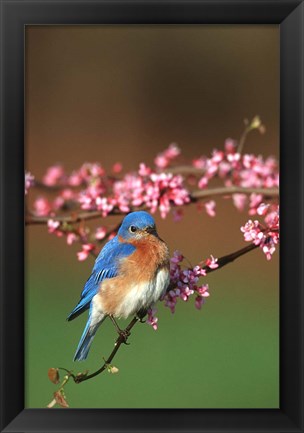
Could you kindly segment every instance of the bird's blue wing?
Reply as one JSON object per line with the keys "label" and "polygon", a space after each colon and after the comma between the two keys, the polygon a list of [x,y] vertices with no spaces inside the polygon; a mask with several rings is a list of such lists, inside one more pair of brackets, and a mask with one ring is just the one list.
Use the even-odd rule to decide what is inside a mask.
{"label": "bird's blue wing", "polygon": [[122,243],[115,237],[105,245],[99,254],[95,262],[92,273],[87,281],[81,294],[81,299],[73,310],[68,316],[67,320],[72,320],[89,308],[92,298],[96,295],[101,282],[105,279],[116,277],[120,259],[128,256],[134,252],[136,248],[132,245],[127,243]]}

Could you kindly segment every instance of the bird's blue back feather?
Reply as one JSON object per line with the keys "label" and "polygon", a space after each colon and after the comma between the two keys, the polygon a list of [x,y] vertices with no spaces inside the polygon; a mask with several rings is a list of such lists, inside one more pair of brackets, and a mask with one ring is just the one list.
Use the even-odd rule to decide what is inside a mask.
{"label": "bird's blue back feather", "polygon": [[89,308],[92,298],[96,295],[101,282],[105,279],[114,277],[117,275],[119,264],[119,260],[132,254],[136,248],[131,244],[120,242],[116,236],[103,247],[96,260],[91,274],[85,285],[81,294],[81,299],[69,315],[67,320],[72,320]]}

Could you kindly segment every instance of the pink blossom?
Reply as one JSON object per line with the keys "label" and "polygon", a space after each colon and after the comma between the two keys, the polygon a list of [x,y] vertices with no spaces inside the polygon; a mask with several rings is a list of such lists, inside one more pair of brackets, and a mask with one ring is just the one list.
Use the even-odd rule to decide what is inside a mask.
{"label": "pink blossom", "polygon": [[170,290],[166,295],[164,299],[165,301],[165,306],[169,308],[170,309],[172,314],[174,314],[175,310],[175,306],[177,302],[177,299],[179,295],[179,290],[177,289],[175,290]]}
{"label": "pink blossom", "polygon": [[208,291],[209,289],[209,285],[207,284],[206,284],[202,285],[203,286],[197,288],[197,291],[201,297],[209,297],[210,295]]}
{"label": "pink blossom", "polygon": [[169,161],[163,154],[159,154],[155,159],[154,162],[157,167],[161,168],[165,168],[169,165]]}
{"label": "pink blossom", "polygon": [[59,164],[54,165],[48,168],[46,173],[43,177],[43,183],[48,186],[53,186],[63,179],[64,175],[64,171],[63,167]]}
{"label": "pink blossom", "polygon": [[152,213],[156,211],[158,206],[162,217],[165,218],[171,207],[171,202],[178,206],[182,206],[190,201],[190,195],[183,185],[183,180],[182,176],[176,175],[169,173],[163,173],[159,174],[153,173],[150,176],[150,182],[146,186],[144,197],[143,197],[146,204]]}
{"label": "pink blossom", "polygon": [[44,197],[40,197],[36,199],[34,203],[34,212],[36,216],[48,216],[52,210],[51,205],[48,200]]}
{"label": "pink blossom", "polygon": [[75,197],[75,193],[71,190],[73,189],[67,188],[66,188],[61,191],[61,196],[62,196],[64,200],[73,200]]}
{"label": "pink blossom", "polygon": [[236,163],[236,162],[240,161],[241,157],[242,156],[238,153],[233,153],[235,154],[229,153],[227,156],[227,158],[228,162],[232,163]]}
{"label": "pink blossom", "polygon": [[225,141],[225,148],[226,154],[231,154],[236,152],[237,145],[236,141],[230,138],[227,138]]}
{"label": "pink blossom", "polygon": [[97,240],[101,240],[104,239],[107,233],[107,230],[105,226],[101,226],[97,228],[95,233],[95,237]]}
{"label": "pink blossom", "polygon": [[197,295],[195,298],[195,307],[200,310],[205,301],[204,298],[204,297]]}
{"label": "pink blossom", "polygon": [[244,237],[245,241],[252,241],[255,245],[259,245],[264,237],[264,235],[260,227],[259,221],[255,220],[256,221],[248,220],[245,225],[241,227],[241,231],[244,233]]}
{"label": "pink blossom", "polygon": [[28,191],[34,184],[34,176],[29,172],[25,172],[25,195],[27,195]]}
{"label": "pink blossom", "polygon": [[67,234],[67,243],[68,245],[72,245],[78,238],[76,234],[72,232],[71,232]]}
{"label": "pink blossom", "polygon": [[276,249],[276,246],[279,242],[279,205],[260,205],[258,209],[260,214],[262,214],[265,218],[266,228],[262,228],[261,224],[256,220],[254,222],[250,220],[241,228],[242,233],[243,232],[245,241],[251,242],[256,245],[259,245],[268,260],[270,260],[272,256]]}
{"label": "pink blossom", "polygon": [[60,222],[58,221],[52,220],[54,219],[49,219],[47,223],[49,233],[53,233],[59,228],[60,224]]}
{"label": "pink blossom", "polygon": [[94,244],[83,244],[82,247],[82,251],[78,252],[77,255],[79,261],[83,261],[86,260],[90,252],[94,250],[95,248]]}
{"label": "pink blossom", "polygon": [[107,198],[105,197],[102,198],[97,196],[96,203],[97,210],[100,210],[103,217],[106,217],[113,209],[115,205],[115,201]]}
{"label": "pink blossom", "polygon": [[188,301],[189,297],[194,293],[194,290],[187,286],[183,286],[181,285],[180,289],[180,293],[179,297],[184,301]]}
{"label": "pink blossom", "polygon": [[161,168],[165,168],[180,154],[180,150],[176,144],[172,143],[166,150],[161,153],[157,155],[154,161],[156,167]]}
{"label": "pink blossom", "polygon": [[196,169],[201,169],[201,170],[205,169],[207,160],[207,158],[203,156],[200,157],[195,159],[192,162],[193,167],[198,168]]}
{"label": "pink blossom", "polygon": [[123,168],[122,164],[120,162],[116,162],[112,167],[112,172],[116,174],[121,173],[121,172]]}
{"label": "pink blossom", "polygon": [[71,186],[79,186],[81,185],[83,181],[83,177],[81,175],[78,171],[73,171],[75,172],[72,172],[68,179],[68,184]]}
{"label": "pink blossom", "polygon": [[173,221],[176,222],[180,222],[182,220],[184,213],[182,209],[174,209],[173,212]]}
{"label": "pink blossom", "polygon": [[150,175],[152,171],[151,168],[150,168],[143,163],[140,163],[139,167],[138,174],[143,177],[148,176]]}
{"label": "pink blossom", "polygon": [[173,263],[174,265],[179,263],[183,261],[184,257],[180,252],[176,250],[177,251],[174,251],[173,256],[170,260],[172,265]]}
{"label": "pink blossom", "polygon": [[52,234],[54,234],[58,237],[62,237],[63,236],[63,232],[59,229],[60,225],[61,225],[59,221],[56,221],[52,219],[49,219],[47,223],[48,228],[48,232]]}
{"label": "pink blossom", "polygon": [[215,210],[216,204],[217,203],[213,200],[207,201],[209,202],[204,203],[205,209],[208,215],[212,217],[214,217],[216,214]]}
{"label": "pink blossom", "polygon": [[[176,250],[170,260],[170,272],[171,286],[175,287],[167,292],[163,298],[166,307],[170,308],[171,312],[174,313],[177,301],[180,299],[187,302],[192,295],[196,293],[198,297],[208,297],[209,295],[208,289],[209,289],[208,285],[204,284],[200,286],[198,284],[200,278],[206,276],[207,272],[199,265],[183,269],[181,265],[184,259],[183,255]],[[217,259],[211,256],[212,260],[208,259],[210,264],[215,267],[219,266],[216,263]],[[204,301],[196,299],[196,306],[201,305]]]}
{"label": "pink blossom", "polygon": [[262,248],[263,252],[266,256],[267,260],[269,260],[271,259],[274,252],[275,252],[276,248],[271,238],[269,238],[269,240],[267,244],[264,244]]}
{"label": "pink blossom", "polygon": [[243,211],[247,202],[247,196],[244,194],[243,194],[236,193],[232,195],[233,202],[235,206],[238,210]]}
{"label": "pink blossom", "polygon": [[217,262],[218,260],[218,259],[213,257],[213,255],[209,256],[212,257],[206,260],[206,266],[207,266],[211,269],[215,269],[219,266]]}
{"label": "pink blossom", "polygon": [[63,208],[65,204],[65,201],[63,197],[59,196],[57,196],[53,202],[52,206],[54,210],[58,210]]}
{"label": "pink blossom", "polygon": [[249,208],[250,206],[249,215],[254,215],[257,213],[257,209],[260,205],[263,199],[263,195],[261,194],[252,193],[250,196],[250,201]]}
{"label": "pink blossom", "polygon": [[212,153],[212,160],[215,164],[219,164],[224,158],[225,155],[223,151],[214,150]]}
{"label": "pink blossom", "polygon": [[266,214],[270,205],[268,204],[262,203],[258,206],[257,210],[257,214],[261,216]]}
{"label": "pink blossom", "polygon": [[199,180],[198,185],[198,187],[201,189],[203,189],[207,187],[208,185],[209,180],[208,179],[206,176],[204,176]]}
{"label": "pink blossom", "polygon": [[152,326],[155,331],[156,331],[158,327],[157,322],[158,322],[158,318],[154,315],[157,313],[157,309],[153,308],[149,308],[147,312],[148,317],[146,321],[146,323]]}
{"label": "pink blossom", "polygon": [[89,181],[93,178],[99,178],[105,175],[105,171],[99,163],[84,163],[80,168],[79,173],[84,180]]}

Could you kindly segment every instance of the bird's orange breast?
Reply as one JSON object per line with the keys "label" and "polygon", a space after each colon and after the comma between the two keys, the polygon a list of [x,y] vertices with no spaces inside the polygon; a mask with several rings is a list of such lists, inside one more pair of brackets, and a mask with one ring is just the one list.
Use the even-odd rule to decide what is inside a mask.
{"label": "bird's orange breast", "polygon": [[[120,315],[127,317],[127,312],[121,312],[124,308],[123,304],[126,298],[129,303],[134,303],[134,310],[136,310],[136,305],[137,299],[139,304],[144,302],[145,297],[142,291],[154,289],[157,276],[161,270],[169,277],[169,252],[165,243],[158,238],[152,235],[148,235],[139,240],[133,240],[129,242],[137,248],[129,257],[121,259],[119,266],[118,276],[113,278],[104,280],[101,285],[98,295],[103,311],[107,314],[111,314],[115,316]],[[133,311],[129,314],[132,314],[137,311]]]}

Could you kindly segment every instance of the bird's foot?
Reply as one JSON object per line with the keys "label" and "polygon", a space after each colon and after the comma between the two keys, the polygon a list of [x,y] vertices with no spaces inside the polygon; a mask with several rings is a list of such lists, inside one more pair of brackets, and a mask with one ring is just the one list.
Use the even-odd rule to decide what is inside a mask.
{"label": "bird's foot", "polygon": [[129,343],[127,343],[127,340],[130,335],[130,332],[127,330],[122,330],[118,325],[116,321],[112,315],[109,316],[111,320],[114,325],[119,336],[117,340],[118,343],[118,340],[122,339],[122,342],[125,344],[129,345]]}
{"label": "bird's foot", "polygon": [[120,329],[118,330],[119,338],[121,338],[123,343],[127,345],[131,344],[127,342],[128,337],[130,336],[130,332],[128,330],[124,330]]}

